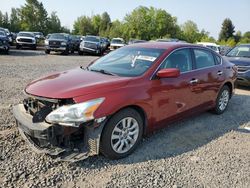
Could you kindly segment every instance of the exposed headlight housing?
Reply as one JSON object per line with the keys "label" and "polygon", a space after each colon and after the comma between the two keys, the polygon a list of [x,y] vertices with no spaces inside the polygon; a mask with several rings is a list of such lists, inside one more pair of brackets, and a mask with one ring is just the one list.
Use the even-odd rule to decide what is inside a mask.
{"label": "exposed headlight housing", "polygon": [[61,45],[66,46],[67,45],[66,42],[61,42]]}
{"label": "exposed headlight housing", "polygon": [[49,41],[47,40],[44,41],[45,45],[49,45]]}
{"label": "exposed headlight housing", "polygon": [[81,103],[77,104],[69,105],[62,106],[57,109],[53,111],[48,115],[47,114],[46,120],[47,122],[52,123],[68,126],[76,126],[80,124],[94,119],[94,113],[102,103],[105,99],[106,98],[99,98],[97,99],[91,100]]}

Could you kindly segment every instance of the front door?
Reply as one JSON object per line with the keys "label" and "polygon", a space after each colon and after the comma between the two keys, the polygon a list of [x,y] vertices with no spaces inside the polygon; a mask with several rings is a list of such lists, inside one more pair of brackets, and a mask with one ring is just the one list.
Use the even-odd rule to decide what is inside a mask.
{"label": "front door", "polygon": [[188,48],[184,48],[173,52],[172,54],[167,57],[161,65],[159,69],[174,68],[178,68],[182,74],[177,78],[156,78],[152,80],[153,104],[153,111],[155,120],[159,126],[163,126],[168,122],[174,121],[175,119],[180,117],[184,115],[184,111],[186,113],[194,108],[200,100],[198,94],[192,90],[192,78],[195,77],[193,70],[194,66],[192,61],[191,50]]}

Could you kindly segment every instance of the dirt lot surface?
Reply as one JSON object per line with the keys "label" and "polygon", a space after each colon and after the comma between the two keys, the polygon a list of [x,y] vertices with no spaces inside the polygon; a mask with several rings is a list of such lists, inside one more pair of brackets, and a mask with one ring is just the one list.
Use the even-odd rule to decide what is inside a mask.
{"label": "dirt lot surface", "polygon": [[198,116],[185,120],[145,138],[134,153],[125,159],[114,161],[109,160],[100,155],[77,163],[71,163],[56,161],[47,156],[34,153],[22,139],[15,126],[15,121],[11,112],[12,105],[20,102],[23,97],[22,91],[27,83],[36,78],[51,72],[69,69],[80,65],[84,65],[98,57],[71,55],[67,56],[51,55],[46,55],[41,51],[31,51],[27,50],[21,51],[12,50],[9,55],[0,55],[0,177],[0,187],[68,187],[169,187],[173,188],[182,187],[235,187],[250,188],[250,131],[244,128],[250,125],[250,90],[246,88],[237,89],[235,94],[231,100],[227,111],[222,116],[214,115],[208,112],[203,113]]}

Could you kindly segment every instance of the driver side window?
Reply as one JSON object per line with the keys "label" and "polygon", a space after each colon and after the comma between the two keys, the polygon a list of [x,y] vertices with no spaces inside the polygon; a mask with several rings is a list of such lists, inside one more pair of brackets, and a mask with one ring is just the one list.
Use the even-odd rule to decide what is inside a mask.
{"label": "driver side window", "polygon": [[192,70],[192,60],[191,56],[190,49],[182,49],[174,52],[165,59],[166,60],[162,63],[161,68],[161,69],[172,68],[177,68],[181,71],[179,72],[186,72]]}

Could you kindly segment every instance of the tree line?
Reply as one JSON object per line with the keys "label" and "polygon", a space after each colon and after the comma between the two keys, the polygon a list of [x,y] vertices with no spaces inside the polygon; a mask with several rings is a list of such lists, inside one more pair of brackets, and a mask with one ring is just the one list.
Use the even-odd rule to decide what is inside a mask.
{"label": "tree line", "polygon": [[[206,42],[215,42],[224,45],[234,46],[239,43],[250,43],[250,31],[243,34],[239,31],[235,32],[235,27],[230,19],[226,18],[223,22],[218,41],[211,37],[208,32],[203,29],[199,31],[197,24],[190,20],[181,25],[178,25],[177,18],[173,16],[163,9],[159,9],[152,7],[139,6],[121,20],[117,20],[111,21],[109,14],[107,12],[90,16],[83,15],[79,17],[74,21],[72,34],[81,35],[98,35],[112,38],[117,37],[121,37],[128,41],[130,39],[154,40],[161,38],[175,38],[192,43],[201,41]],[[70,33],[69,29],[62,26],[59,18],[55,12],[53,12],[49,15],[42,3],[37,0],[26,0],[26,4],[18,8],[12,8],[10,14],[0,12],[0,27],[5,27],[14,32],[23,31],[36,31],[43,32],[45,35],[49,33],[62,32]]]}
{"label": "tree line", "polygon": [[13,32],[26,31],[37,31],[42,32],[46,34],[54,32],[70,32],[70,30],[62,26],[61,27],[61,22],[59,18],[56,13],[57,12],[53,12],[49,15],[44,7],[42,2],[40,2],[37,0],[26,0],[26,1],[25,5],[20,7],[21,8],[12,8],[9,16],[8,12],[4,13],[3,14],[0,10],[0,27],[8,28],[9,30]]}

